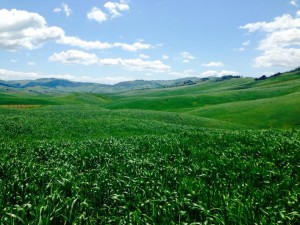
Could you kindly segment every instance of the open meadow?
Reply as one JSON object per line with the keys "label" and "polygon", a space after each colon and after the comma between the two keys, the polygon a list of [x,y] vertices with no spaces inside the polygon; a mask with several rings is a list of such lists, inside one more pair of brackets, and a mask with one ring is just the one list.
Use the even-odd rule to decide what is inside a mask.
{"label": "open meadow", "polygon": [[249,78],[238,78],[221,81],[208,81],[189,86],[131,91],[113,94],[76,93],[64,94],[58,93],[38,95],[33,93],[13,92],[0,92],[0,224],[267,224],[300,224],[300,75],[297,71],[259,81]]}

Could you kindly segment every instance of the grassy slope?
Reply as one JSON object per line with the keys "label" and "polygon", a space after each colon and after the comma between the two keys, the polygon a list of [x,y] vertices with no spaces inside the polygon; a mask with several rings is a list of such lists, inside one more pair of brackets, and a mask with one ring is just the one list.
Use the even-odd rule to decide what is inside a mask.
{"label": "grassy slope", "polygon": [[45,96],[39,96],[26,94],[20,93],[12,93],[8,94],[4,93],[0,93],[0,105],[16,105],[20,104],[31,105],[51,105],[58,104],[58,103],[53,97]]}
{"label": "grassy slope", "polygon": [[266,128],[270,127],[281,128],[299,127],[300,101],[300,74],[299,73],[287,73],[280,76],[257,82],[250,78],[237,79],[233,79],[221,82],[216,82],[208,81],[194,86],[164,89],[158,89],[126,92],[121,94],[111,95],[95,94],[83,93],[79,94],[75,93],[66,95],[44,95],[24,94],[20,93],[14,94],[10,94],[0,93],[0,105],[22,104],[35,105],[85,105],[89,108],[102,109],[109,109],[112,113],[115,110],[125,109],[131,113],[127,115],[129,119],[134,118],[144,119],[138,115],[141,109],[146,118],[153,110],[157,111],[172,112],[180,113],[181,117],[197,116],[199,120],[204,127],[213,127],[228,128],[232,127],[237,128],[236,124],[253,128]]}
{"label": "grassy slope", "polygon": [[279,97],[273,98],[262,99],[254,100],[249,103],[249,101],[240,101],[238,102],[221,104],[213,106],[205,107],[190,111],[191,114],[209,118],[219,119],[223,121],[234,122],[240,124],[248,125],[250,127],[264,128],[268,127],[279,128],[285,128],[300,127],[300,100],[300,92],[295,93]]}
{"label": "grassy slope", "polygon": [[163,90],[155,90],[143,92],[135,92],[127,93],[123,98],[106,105],[111,109],[145,109],[180,112],[229,122],[242,124],[254,128],[262,128],[273,127],[278,128],[299,127],[299,120],[300,100],[299,96],[300,88],[300,73],[288,73],[281,76],[272,78],[262,81],[255,81],[252,79],[236,79],[220,82],[207,82],[191,87]]}
{"label": "grassy slope", "polygon": [[[299,130],[226,130],[206,128],[241,128],[219,120],[238,122],[253,127],[267,127],[275,123],[279,127],[294,126],[299,120],[299,79],[288,80],[293,76],[276,78],[260,82],[242,79],[217,83],[206,83],[202,85],[185,88],[129,93],[108,96],[89,94],[77,94],[50,96],[42,96],[18,94],[12,95],[0,94],[0,115],[0,179],[0,224],[180,224],[299,224],[299,170],[300,166],[299,141]],[[168,104],[163,105],[160,112],[149,107],[149,103],[172,98],[176,104],[176,95],[178,109]],[[33,104],[38,101],[43,106],[27,109],[9,106],[5,104]],[[188,98],[201,99],[196,106],[188,108],[184,103]],[[129,102],[135,107],[144,109],[104,109],[116,107],[120,104],[125,107]],[[207,119],[199,116],[221,119]],[[250,117],[254,123],[248,123]]]}

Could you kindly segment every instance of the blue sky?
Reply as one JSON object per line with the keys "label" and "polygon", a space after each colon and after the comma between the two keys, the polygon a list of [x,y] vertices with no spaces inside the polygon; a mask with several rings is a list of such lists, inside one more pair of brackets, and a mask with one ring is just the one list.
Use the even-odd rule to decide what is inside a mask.
{"label": "blue sky", "polygon": [[105,83],[115,83],[127,80],[143,79],[150,80],[174,79],[191,76],[203,77],[212,76],[220,76],[230,74],[254,77],[286,71],[300,66],[300,1],[290,0],[255,0],[249,1],[227,0],[92,0],[85,1],[71,0],[53,0],[49,1],[27,0],[1,0],[0,5],[0,79],[5,80],[32,79],[47,77],[63,78],[78,81]]}

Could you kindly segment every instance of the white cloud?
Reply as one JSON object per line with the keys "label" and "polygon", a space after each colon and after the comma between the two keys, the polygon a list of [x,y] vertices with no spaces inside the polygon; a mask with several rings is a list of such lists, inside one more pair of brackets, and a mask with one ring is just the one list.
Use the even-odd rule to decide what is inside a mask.
{"label": "white cloud", "polygon": [[201,77],[221,77],[227,75],[240,75],[240,73],[235,71],[224,70],[218,71],[213,70],[209,70],[204,72],[201,74]]}
{"label": "white cloud", "polygon": [[35,66],[36,64],[36,63],[31,61],[26,63],[28,64],[26,65],[31,66]]}
{"label": "white cloud", "polygon": [[67,17],[69,17],[72,13],[72,11],[66,3],[62,3],[62,5],[61,5],[64,12]]}
{"label": "white cloud", "polygon": [[224,65],[224,63],[220,62],[208,62],[210,63],[202,64],[202,66],[209,67],[223,67]]}
{"label": "white cloud", "polygon": [[129,5],[124,1],[120,1],[120,3],[114,2],[108,2],[104,4],[104,6],[108,11],[111,14],[112,18],[118,17],[123,15],[120,13],[123,11],[128,11],[129,9]]}
{"label": "white cloud", "polygon": [[218,75],[218,71],[213,70],[209,70],[204,72],[200,75],[204,77],[217,76]]}
{"label": "white cloud", "polygon": [[180,53],[180,58],[181,58],[183,63],[188,63],[192,60],[196,59],[195,58],[192,54],[186,51]]}
{"label": "white cloud", "polygon": [[246,47],[250,45],[250,40],[249,40],[247,41],[246,41],[242,43],[242,47],[238,48],[234,48],[233,50],[236,51],[241,52],[246,50]]}
{"label": "white cloud", "polygon": [[151,58],[147,55],[145,54],[141,54],[138,56],[142,59],[146,59]]}
{"label": "white cloud", "polygon": [[149,61],[145,61],[141,59],[121,59],[120,64],[130,70],[137,71],[144,71],[161,72],[165,72],[171,69],[171,67],[162,63],[160,60]]}
{"label": "white cloud", "polygon": [[146,61],[139,58],[135,59],[110,58],[99,58],[94,54],[89,53],[75,50],[71,50],[65,51],[59,53],[55,53],[51,56],[49,58],[50,61],[57,61],[61,62],[65,64],[72,64],[95,65],[116,66],[120,66],[129,70],[136,71],[146,71],[159,72],[163,72],[170,71],[171,67],[162,63],[162,62],[158,60]]}
{"label": "white cloud", "polygon": [[94,7],[94,9],[93,7],[89,13],[88,11],[87,17],[88,19],[97,21],[97,22],[101,23],[107,20],[107,16],[106,15],[102,10],[97,8],[98,7]]}
{"label": "white cloud", "polygon": [[175,71],[169,72],[169,75],[176,76],[174,77],[179,77],[183,78],[184,77],[188,77],[197,76],[196,72],[195,71],[191,69],[186,69],[188,70],[185,70],[181,72],[177,72]]}
{"label": "white cloud", "polygon": [[113,84],[125,81],[134,80],[135,80],[133,77],[119,76],[97,77],[87,76],[75,76],[66,74],[64,75],[42,74],[31,72],[27,72],[13,71],[4,69],[0,69],[0,80],[32,80],[42,78],[48,78],[65,79],[78,82],[89,82],[105,84]]}
{"label": "white cloud", "polygon": [[106,2],[104,5],[104,7],[107,12],[107,13],[104,12],[100,9],[96,7],[94,7],[88,12],[87,17],[88,19],[97,21],[97,22],[101,23],[108,20],[108,18],[114,18],[122,16],[122,14],[121,12],[130,10],[129,9],[129,5],[124,0],[120,0],[120,2]]}
{"label": "white cloud", "polygon": [[54,8],[53,11],[55,13],[59,13],[63,10],[60,8]]}
{"label": "white cloud", "polygon": [[80,64],[87,65],[96,64],[98,61],[98,57],[94,54],[92,54],[76,50],[67,50],[69,51],[64,51],[59,53],[55,53],[51,56],[49,58],[50,61],[59,61],[65,64]]}
{"label": "white cloud", "polygon": [[118,47],[127,51],[137,51],[143,49],[149,49],[153,47],[152,45],[140,42],[136,42],[132,44],[124,43],[110,43],[98,41],[89,41],[83,40],[77,37],[67,36],[62,28],[54,26],[50,27],[47,24],[44,18],[40,14],[14,9],[10,10],[4,9],[0,9],[0,49],[5,49],[14,51],[24,49],[33,49],[40,48],[45,42],[54,41],[59,44],[63,44],[81,48],[88,50],[95,49],[106,49]]}
{"label": "white cloud", "polygon": [[242,46],[249,46],[250,44],[250,40],[244,42],[243,41]]}
{"label": "white cloud", "polygon": [[296,16],[299,17],[300,17],[300,11],[297,11]]}
{"label": "white cloud", "polygon": [[299,49],[291,48],[286,49],[284,48],[279,48],[277,49],[269,50],[265,51],[262,55],[256,58],[255,59],[255,66],[258,67],[274,67],[272,66],[278,67],[282,67],[291,69],[294,68],[299,67],[300,61],[300,51]]}
{"label": "white cloud", "polygon": [[36,73],[29,73],[14,71],[2,69],[0,69],[0,80],[12,80],[29,79],[36,79],[40,78],[38,74]]}
{"label": "white cloud", "polygon": [[119,58],[107,58],[101,59],[99,58],[97,62],[97,64],[100,64],[106,66],[116,66],[120,65],[122,60]]}
{"label": "white cloud", "polygon": [[188,52],[181,52],[181,54],[180,55],[185,59],[187,59],[192,60],[196,58],[193,56]]}
{"label": "white cloud", "polygon": [[290,4],[294,6],[298,6],[297,0],[291,0],[290,3]]}
{"label": "white cloud", "polygon": [[136,42],[132,44],[122,43],[114,43],[113,46],[122,48],[123,50],[130,51],[136,51],[145,49],[149,49],[153,47],[149,44],[145,44],[140,42]]}
{"label": "white cloud", "polygon": [[64,35],[59,39],[58,38],[57,43],[62,44],[78,47],[88,50],[95,49],[108,49],[113,47],[113,44],[107,43],[108,42],[92,41],[86,41],[76,37],[68,36],[64,36]]}
{"label": "white cloud", "polygon": [[62,3],[61,6],[61,8],[54,8],[53,12],[55,13],[59,13],[64,12],[64,13],[68,18],[72,13],[72,11],[66,3]]}
{"label": "white cloud", "polygon": [[44,18],[36,13],[31,13],[26,11],[13,9],[12,10],[2,9],[0,11],[0,49],[15,50],[24,49],[32,49],[39,48],[42,44],[51,40],[58,40],[64,35],[64,31],[58,27],[48,27]]}
{"label": "white cloud", "polygon": [[218,75],[220,76],[231,75],[235,76],[236,75],[240,75],[240,73],[236,71],[223,70],[219,72]]}
{"label": "white cloud", "polygon": [[241,27],[242,29],[246,29],[250,32],[259,31],[265,32],[266,34],[265,38],[261,40],[257,50],[263,51],[261,55],[255,58],[254,66],[257,67],[274,67],[272,66],[289,68],[290,69],[299,66],[300,58],[300,18],[294,18],[290,15],[286,14],[280,17],[276,17],[273,22],[265,22],[251,23]]}
{"label": "white cloud", "polygon": [[163,61],[164,60],[165,60],[169,59],[169,56],[165,54],[162,56]]}
{"label": "white cloud", "polygon": [[268,32],[272,32],[280,30],[284,30],[292,28],[299,28],[300,26],[300,18],[294,18],[290,15],[288,14],[284,14],[284,15],[280,17],[276,17],[273,22],[264,22],[250,23],[240,27],[241,29],[245,29],[249,31],[250,32],[261,31]]}
{"label": "white cloud", "polygon": [[270,33],[267,37],[260,42],[259,49],[262,50],[271,50],[279,48],[283,48],[291,46],[300,46],[300,29],[294,28],[290,28],[292,29],[282,30]]}
{"label": "white cloud", "polygon": [[96,41],[86,41],[79,39],[81,38],[66,36],[62,36],[57,42],[61,44],[66,44],[72,46],[79,47],[87,50],[96,49],[108,49],[116,47],[118,47],[126,51],[135,51],[152,48],[152,45],[139,42],[136,42],[132,44],[125,43],[121,43],[117,42],[118,43],[112,43]]}

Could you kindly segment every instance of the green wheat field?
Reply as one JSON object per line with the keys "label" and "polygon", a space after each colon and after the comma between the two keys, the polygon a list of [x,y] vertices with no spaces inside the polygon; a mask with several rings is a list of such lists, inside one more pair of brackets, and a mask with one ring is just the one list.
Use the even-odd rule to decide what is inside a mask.
{"label": "green wheat field", "polygon": [[300,71],[294,71],[264,80],[256,81],[252,78],[240,78],[221,81],[208,81],[189,86],[120,92],[115,94],[69,93],[35,94],[26,92],[0,92],[0,224],[185,224],[300,224]]}

